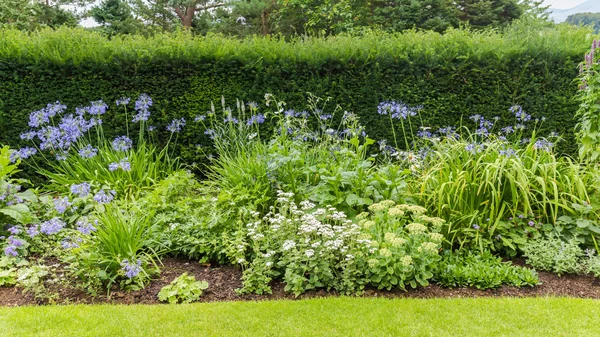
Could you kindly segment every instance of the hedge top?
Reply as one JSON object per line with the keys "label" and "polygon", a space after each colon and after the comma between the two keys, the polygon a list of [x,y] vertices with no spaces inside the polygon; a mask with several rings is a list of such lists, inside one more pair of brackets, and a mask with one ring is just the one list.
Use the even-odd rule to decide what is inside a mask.
{"label": "hedge top", "polygon": [[279,38],[255,37],[241,40],[215,35],[203,37],[194,37],[184,32],[169,34],[159,34],[152,37],[128,36],[109,39],[100,34],[80,29],[62,28],[54,31],[49,29],[29,34],[15,30],[0,30],[0,60],[31,66],[41,64],[89,69],[102,66],[139,65],[151,62],[168,62],[177,67],[177,61],[185,63],[205,60],[268,64],[275,63],[302,63],[308,66],[319,67],[326,63],[353,63],[358,66],[374,62],[383,63],[396,63],[402,61],[426,64],[433,68],[439,65],[446,65],[449,59],[458,63],[466,59],[474,59],[503,58],[525,53],[549,57],[569,58],[575,55],[582,55],[583,48],[587,48],[593,38],[588,30],[562,26],[557,29],[547,29],[525,28],[518,26],[503,32],[474,32],[466,30],[451,30],[443,35],[433,32],[408,31],[401,34],[370,33],[361,37],[339,36],[324,38],[302,38],[287,42]]}

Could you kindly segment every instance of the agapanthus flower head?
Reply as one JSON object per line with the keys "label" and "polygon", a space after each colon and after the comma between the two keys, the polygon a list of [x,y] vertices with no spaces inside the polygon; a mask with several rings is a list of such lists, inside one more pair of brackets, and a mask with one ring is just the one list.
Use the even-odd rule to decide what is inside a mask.
{"label": "agapanthus flower head", "polygon": [[121,169],[124,171],[130,171],[131,169],[131,165],[129,161],[128,161],[127,158],[123,159],[119,162],[118,163],[114,162],[110,164],[109,165],[109,169],[111,172],[117,170],[117,169]]}
{"label": "agapanthus flower head", "polygon": [[150,133],[151,132],[155,130],[157,128],[154,126],[148,126],[147,129]]}
{"label": "agapanthus flower head", "polygon": [[142,121],[146,121],[148,120],[150,116],[150,112],[147,110],[139,110],[139,112],[135,115],[133,117],[132,122],[134,123]]}
{"label": "agapanthus flower head", "polygon": [[126,97],[122,97],[116,100],[116,104],[117,106],[124,105],[128,105],[130,101],[130,98]]}
{"label": "agapanthus flower head", "polygon": [[92,158],[96,156],[98,152],[98,149],[91,147],[93,146],[89,144],[82,148],[78,151],[79,155],[83,158]]}
{"label": "agapanthus flower head", "polygon": [[55,234],[59,232],[65,227],[65,223],[63,221],[58,218],[53,218],[53,219],[43,222],[40,226],[40,232],[44,234],[49,235]]}
{"label": "agapanthus flower head", "polygon": [[49,118],[44,109],[36,111],[35,111],[31,113],[30,112],[28,125],[31,127],[39,127],[49,122]]}
{"label": "agapanthus flower head", "polygon": [[140,111],[142,110],[147,111],[153,104],[152,98],[148,95],[146,93],[142,93],[138,98],[135,103],[135,110]]}
{"label": "agapanthus flower head", "polygon": [[552,148],[554,145],[554,144],[544,139],[539,139],[534,143],[533,148],[537,150],[542,150],[547,152],[551,152]]}
{"label": "agapanthus flower head", "polygon": [[56,103],[50,103],[46,106],[45,111],[45,113],[50,119],[58,114],[62,114],[67,108],[67,106],[63,104],[58,101],[54,102]]}
{"label": "agapanthus flower head", "polygon": [[327,120],[331,119],[333,116],[330,114],[319,114],[319,119],[326,121]]}
{"label": "agapanthus flower head", "polygon": [[204,133],[204,134],[209,136],[211,138],[209,139],[214,139],[214,138],[216,134],[215,130],[211,129],[206,129]]}
{"label": "agapanthus flower head", "polygon": [[108,107],[108,105],[101,100],[97,100],[99,101],[92,101],[90,107],[89,105],[88,110],[89,114],[94,115],[101,115],[105,113]]}
{"label": "agapanthus flower head", "polygon": [[206,117],[205,115],[199,115],[194,118],[194,122],[198,122],[203,121],[207,118]]}
{"label": "agapanthus flower head", "polygon": [[88,108],[86,107],[77,107],[75,110],[76,115],[80,116],[84,116],[88,111]]}
{"label": "agapanthus flower head", "polygon": [[20,138],[24,140],[32,140],[37,136],[37,132],[33,130],[31,130],[26,132],[25,132],[20,135]]}
{"label": "agapanthus flower head", "polygon": [[130,149],[131,148],[133,143],[131,139],[130,139],[126,136],[120,136],[115,138],[112,142],[112,146],[114,150],[124,152]]}
{"label": "agapanthus flower head", "polygon": [[60,214],[61,214],[65,213],[72,204],[69,200],[67,196],[62,198],[56,198],[52,201],[54,202],[55,210]]}
{"label": "agapanthus flower head", "polygon": [[465,150],[473,154],[479,153],[483,151],[484,147],[484,145],[482,144],[472,143],[468,143],[470,144],[466,145]]}
{"label": "agapanthus flower head", "polygon": [[251,116],[247,121],[246,125],[260,124],[264,123],[266,118],[265,117],[263,114],[258,114]]}
{"label": "agapanthus flower head", "polygon": [[57,152],[55,155],[56,160],[61,161],[65,161],[67,159],[68,153],[66,152]]}
{"label": "agapanthus flower head", "polygon": [[102,189],[96,193],[93,198],[97,203],[101,204],[105,204],[111,202],[114,198],[116,191],[112,190],[107,191],[103,189]]}
{"label": "agapanthus flower head", "polygon": [[224,117],[224,122],[227,123],[231,123],[236,124],[240,121],[238,119],[234,117],[230,114],[225,118]]}
{"label": "agapanthus flower head", "polygon": [[126,259],[121,262],[121,269],[125,274],[127,278],[131,279],[139,275],[139,274],[142,270],[141,263],[142,265],[142,261],[138,259],[138,260],[134,262],[132,260],[131,262],[127,259]]}
{"label": "agapanthus flower head", "polygon": [[91,185],[87,182],[83,182],[83,183],[71,185],[70,190],[71,193],[81,198],[85,197],[89,195],[91,189]]}
{"label": "agapanthus flower head", "polygon": [[12,164],[18,160],[22,159],[26,159],[36,154],[37,152],[38,151],[34,148],[30,147],[25,147],[11,153],[9,158]]}
{"label": "agapanthus flower head", "polygon": [[509,111],[513,112],[518,121],[525,122],[531,120],[531,116],[524,112],[521,106],[517,105],[510,107],[509,110]]}
{"label": "agapanthus flower head", "polygon": [[166,129],[171,132],[173,133],[178,132],[180,132],[182,129],[186,124],[186,122],[184,118],[180,118],[182,119],[176,119],[172,120],[170,124],[168,125]]}

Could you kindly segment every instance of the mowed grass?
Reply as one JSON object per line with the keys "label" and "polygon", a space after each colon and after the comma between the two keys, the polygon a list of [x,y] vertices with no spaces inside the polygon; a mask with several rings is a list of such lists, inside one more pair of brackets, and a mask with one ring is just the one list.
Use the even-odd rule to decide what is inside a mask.
{"label": "mowed grass", "polygon": [[0,336],[257,336],[600,336],[600,301],[568,298],[527,298],[431,299],[383,299],[343,297],[290,301],[197,303],[188,305],[88,305],[0,308]]}

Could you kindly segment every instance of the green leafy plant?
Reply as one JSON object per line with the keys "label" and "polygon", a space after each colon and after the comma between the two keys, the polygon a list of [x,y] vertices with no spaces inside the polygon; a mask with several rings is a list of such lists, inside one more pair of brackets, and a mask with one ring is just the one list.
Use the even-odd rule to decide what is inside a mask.
{"label": "green leafy plant", "polygon": [[438,251],[444,238],[442,234],[438,233],[444,220],[425,215],[426,209],[416,205],[396,204],[392,201],[386,200],[369,206],[370,213],[361,213],[359,224],[363,230],[371,235],[371,241],[375,249],[368,255],[366,275],[370,284],[380,289],[391,289],[397,287],[404,290],[406,285],[416,288],[418,286],[428,286],[428,281],[433,275],[432,271],[435,263],[439,258]]}
{"label": "green leafy plant", "polygon": [[551,234],[546,238],[541,238],[527,242],[523,247],[523,254],[527,259],[527,263],[536,269],[555,272],[559,275],[569,273],[578,273],[583,271],[583,267],[580,260],[584,255],[583,250],[579,247],[578,242],[572,239],[567,242],[563,241],[560,237]]}
{"label": "green leafy plant", "polygon": [[488,250],[482,253],[466,250],[462,250],[457,252],[445,251],[442,258],[436,265],[433,278],[434,282],[446,287],[474,287],[478,289],[492,289],[504,285],[520,287],[527,286],[534,286],[540,283],[537,273],[533,270],[524,267],[514,266],[509,262],[502,262],[501,258],[493,256]]}
{"label": "green leafy plant", "polygon": [[170,304],[181,303],[190,303],[198,300],[202,294],[204,290],[208,288],[208,282],[204,281],[196,281],[195,277],[191,276],[186,273],[184,273],[176,278],[168,285],[162,288],[158,294],[159,300]]}
{"label": "green leafy plant", "polygon": [[[78,230],[73,230],[68,242],[73,252],[68,258],[68,262],[73,263],[74,273],[85,281],[89,278],[99,278],[109,289],[112,284],[119,282],[121,288],[128,290],[137,290],[143,288],[148,282],[153,274],[158,272],[159,255],[160,251],[153,249],[156,245],[151,230],[150,215],[144,213],[140,210],[121,208],[114,203],[102,205],[93,216],[96,221],[92,222],[84,220],[78,224]],[[85,232],[81,228],[86,228]]]}

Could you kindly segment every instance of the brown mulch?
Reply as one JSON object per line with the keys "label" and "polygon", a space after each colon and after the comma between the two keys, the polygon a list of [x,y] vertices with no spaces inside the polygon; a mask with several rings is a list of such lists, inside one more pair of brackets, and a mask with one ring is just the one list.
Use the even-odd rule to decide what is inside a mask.
{"label": "brown mulch", "polygon": [[[193,261],[170,258],[163,260],[160,277],[154,280],[143,290],[130,292],[114,291],[109,298],[104,294],[93,297],[81,290],[63,286],[50,287],[50,291],[58,294],[58,298],[53,303],[64,304],[84,303],[139,304],[153,304],[160,303],[156,297],[162,287],[168,284],[175,278],[185,272],[195,276],[197,280],[206,280],[209,284],[209,288],[205,290],[200,300],[204,302],[223,301],[252,300],[296,299],[294,295],[284,291],[284,284],[280,282],[273,282],[272,287],[273,294],[267,295],[238,295],[234,290],[241,287],[241,270],[232,266],[212,267]],[[440,298],[489,297],[530,297],[559,296],[600,299],[600,282],[592,276],[578,275],[564,275],[560,277],[555,274],[544,272],[539,272],[541,285],[533,287],[502,287],[492,290],[481,290],[470,288],[446,288],[435,285],[414,289],[410,289],[406,292],[399,290],[389,291],[373,289],[367,289],[362,296],[367,297],[400,298]],[[23,294],[21,289],[12,287],[0,287],[0,306],[14,306],[46,304],[47,300],[36,300],[33,295],[29,293]],[[337,296],[335,292],[327,292],[322,290],[308,292],[297,298]]]}

